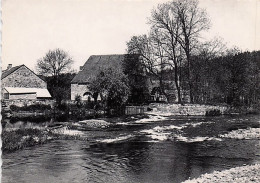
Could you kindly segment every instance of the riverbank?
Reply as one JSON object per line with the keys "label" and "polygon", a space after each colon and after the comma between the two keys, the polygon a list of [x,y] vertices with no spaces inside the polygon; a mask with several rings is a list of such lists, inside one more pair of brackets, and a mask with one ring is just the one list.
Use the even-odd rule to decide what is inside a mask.
{"label": "riverbank", "polygon": [[239,167],[237,167],[222,171],[215,171],[212,173],[208,174],[204,174],[202,175],[198,178],[184,181],[183,183],[217,183],[232,182],[241,183],[256,182],[260,182],[260,164],[256,164],[254,165],[250,165]]}
{"label": "riverbank", "polygon": [[19,129],[10,131],[4,130],[2,132],[2,151],[5,152],[10,152],[32,146],[43,144],[48,142],[48,141],[61,139],[80,140],[87,140],[83,138],[76,131],[76,133],[71,130],[67,128],[60,128],[52,129],[48,128],[44,129],[36,129],[30,128],[28,129]]}
{"label": "riverbank", "polygon": [[3,152],[11,152],[17,150],[22,149],[26,147],[38,145],[46,143],[52,140],[81,140],[85,141],[89,140],[83,137],[83,132],[78,130],[78,128],[88,128],[92,129],[99,128],[107,128],[111,123],[104,120],[99,119],[93,119],[91,120],[85,120],[77,122],[54,122],[47,126],[31,128],[15,128],[9,127],[5,128],[2,132],[2,148]]}

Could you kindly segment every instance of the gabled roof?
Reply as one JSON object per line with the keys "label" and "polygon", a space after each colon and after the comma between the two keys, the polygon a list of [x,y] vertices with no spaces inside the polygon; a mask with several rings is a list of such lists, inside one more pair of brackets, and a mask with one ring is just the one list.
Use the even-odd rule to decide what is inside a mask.
{"label": "gabled roof", "polygon": [[2,73],[1,79],[2,79],[6,77],[21,67],[25,65],[20,65],[18,66],[13,67],[8,70],[1,71],[3,72]]}
{"label": "gabled roof", "polygon": [[13,94],[29,94],[36,93],[36,96],[39,98],[51,98],[51,96],[48,90],[47,89],[39,88],[31,88],[15,87],[6,87],[4,88],[8,93]]}
{"label": "gabled roof", "polygon": [[1,80],[8,76],[9,75],[17,70],[23,66],[33,73],[35,75],[45,82],[46,82],[44,78],[34,73],[33,71],[23,64],[23,65],[16,66],[11,68],[8,70],[3,70],[2,73]]}
{"label": "gabled roof", "polygon": [[90,79],[94,76],[96,76],[101,69],[112,67],[119,68],[117,67],[122,67],[122,62],[124,59],[126,55],[125,54],[122,54],[118,55],[93,55],[89,57],[89,58],[84,65],[81,71],[75,76],[71,82],[72,83],[88,83]]}

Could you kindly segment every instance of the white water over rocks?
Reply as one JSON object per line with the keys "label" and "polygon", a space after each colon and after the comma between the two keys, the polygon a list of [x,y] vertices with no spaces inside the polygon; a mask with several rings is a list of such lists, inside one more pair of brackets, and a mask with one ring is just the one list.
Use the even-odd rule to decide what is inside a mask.
{"label": "white water over rocks", "polygon": [[[218,141],[222,141],[222,139],[221,138],[211,137],[187,137],[180,135],[182,127],[177,126],[173,125],[169,125],[171,126],[165,126],[163,127],[159,126],[155,127],[152,129],[144,130],[140,131],[140,133],[144,133],[149,135],[146,135],[154,140],[164,141],[165,140],[173,140],[185,142],[191,143],[194,142],[210,141],[213,140]],[[172,130],[174,129],[178,130],[174,132],[168,130]]]}
{"label": "white water over rocks", "polygon": [[181,127],[180,127],[173,125],[169,125],[171,126],[166,126],[160,127],[162,126],[157,126],[152,129],[144,130],[140,131],[140,133],[143,133],[148,134],[149,137],[155,140],[161,140],[159,141],[167,140],[171,134],[172,133],[168,131],[174,129],[175,129],[179,130],[183,128]]}
{"label": "white water over rocks", "polygon": [[222,141],[222,139],[213,137],[193,137],[191,138],[178,135],[173,137],[177,139],[176,140],[189,143],[196,142],[210,141],[213,140],[218,141]]}
{"label": "white water over rocks", "polygon": [[85,126],[85,127],[94,128],[104,128],[109,126],[110,124],[110,123],[103,120],[96,120],[93,119],[89,120],[79,121],[79,124],[81,124]]}
{"label": "white water over rocks", "polygon": [[234,130],[226,134],[219,135],[220,137],[225,138],[242,139],[260,139],[260,128],[250,128],[246,129],[242,129]]}
{"label": "white water over rocks", "polygon": [[67,135],[74,136],[83,135],[84,133],[82,131],[69,129],[67,126],[64,126],[64,127],[53,129],[51,131],[52,133],[57,134]]}
{"label": "white water over rocks", "polygon": [[186,137],[181,135],[182,131],[182,129],[186,128],[190,126],[192,127],[196,127],[203,124],[210,124],[214,122],[200,122],[196,123],[186,123],[179,126],[174,125],[164,126],[157,126],[151,129],[143,130],[139,132],[142,133],[148,134],[146,135],[154,140],[164,141],[165,140],[174,140],[191,143],[194,142],[210,141],[211,140],[222,141],[222,139],[221,138],[211,137]]}
{"label": "white water over rocks", "polygon": [[190,126],[195,127],[199,126],[203,124],[211,124],[215,122],[199,122],[195,123],[186,123],[181,126],[186,127]]}
{"label": "white water over rocks", "polygon": [[113,143],[123,141],[133,137],[133,135],[125,135],[127,136],[122,136],[114,138],[109,139],[97,140],[98,142],[107,143]]}
{"label": "white water over rocks", "polygon": [[151,130],[142,130],[141,133],[145,133],[149,135],[148,136],[154,140],[156,140],[163,141],[168,139],[168,136],[172,133],[166,132],[160,132],[159,130],[159,132],[153,129],[149,129]]}
{"label": "white water over rocks", "polygon": [[158,121],[162,121],[167,119],[167,118],[161,115],[149,115],[148,117],[150,118],[146,118],[134,121],[137,123],[148,123]]}

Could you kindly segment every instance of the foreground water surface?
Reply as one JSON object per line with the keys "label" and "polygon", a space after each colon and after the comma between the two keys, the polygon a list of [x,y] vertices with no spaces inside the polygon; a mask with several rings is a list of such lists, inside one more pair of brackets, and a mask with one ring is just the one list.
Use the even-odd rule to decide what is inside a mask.
{"label": "foreground water surface", "polygon": [[[260,163],[260,149],[259,140],[255,139],[250,139],[242,140],[226,138],[220,138],[219,134],[225,134],[233,130],[249,128],[259,128],[260,116],[206,117],[174,117],[150,116],[150,119],[137,120],[135,119],[129,122],[115,120],[109,128],[90,129],[76,123],[77,130],[83,132],[82,136],[86,137],[89,140],[58,140],[52,141],[46,144],[27,148],[10,153],[2,154],[2,179],[2,183],[17,182],[21,183],[26,182],[44,183],[85,182],[132,183],[164,183],[181,182],[190,178],[194,178],[205,173],[210,173],[215,170],[220,170],[227,169],[238,166]],[[39,124],[35,123],[18,122],[5,127],[8,128],[42,126],[47,125],[44,123]]]}

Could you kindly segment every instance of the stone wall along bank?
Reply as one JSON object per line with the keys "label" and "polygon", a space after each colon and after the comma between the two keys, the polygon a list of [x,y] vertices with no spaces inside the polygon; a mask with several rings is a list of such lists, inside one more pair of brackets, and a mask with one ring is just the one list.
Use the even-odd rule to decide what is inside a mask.
{"label": "stone wall along bank", "polygon": [[153,112],[163,114],[163,113],[173,115],[205,115],[207,111],[214,110],[218,110],[223,114],[227,111],[228,107],[226,106],[219,106],[209,105],[191,104],[187,104],[183,105],[179,104],[162,104],[154,103],[149,105],[149,108],[153,109]]}

